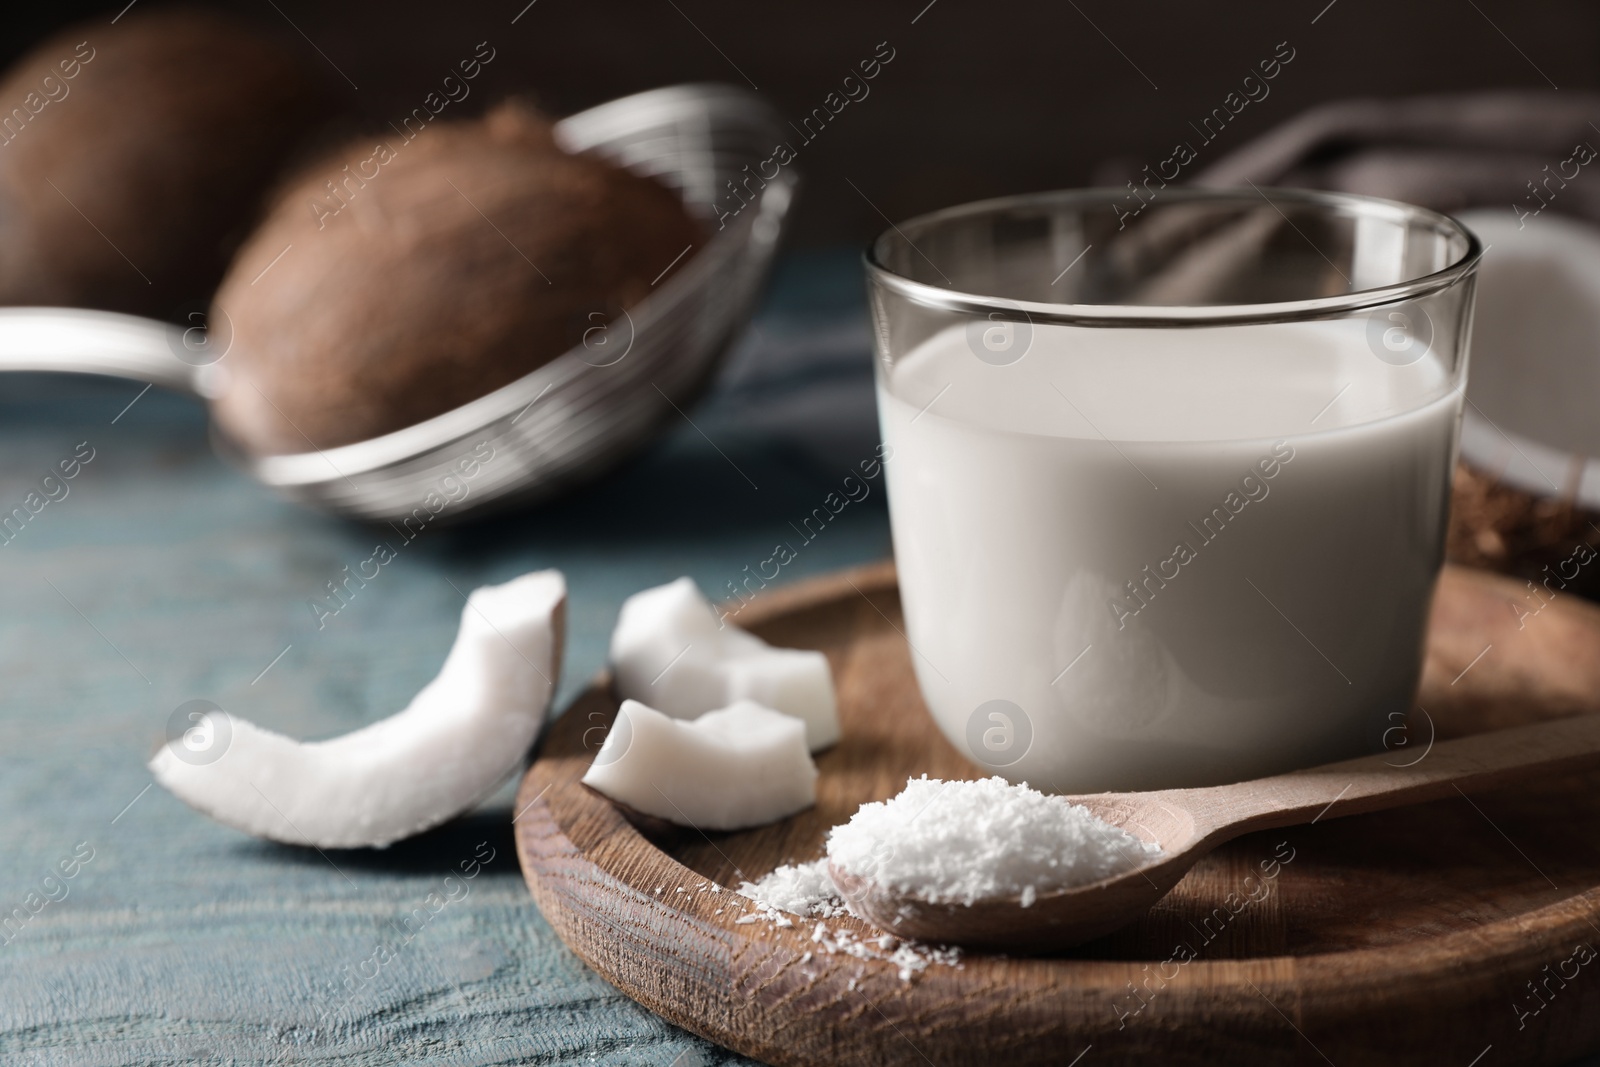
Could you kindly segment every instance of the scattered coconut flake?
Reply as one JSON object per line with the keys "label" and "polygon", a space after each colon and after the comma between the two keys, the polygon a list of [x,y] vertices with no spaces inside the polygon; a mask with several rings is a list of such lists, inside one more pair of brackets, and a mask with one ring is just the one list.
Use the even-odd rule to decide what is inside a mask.
{"label": "scattered coconut flake", "polygon": [[887,953],[878,947],[882,942],[881,936],[865,940],[846,928],[831,929],[820,922],[813,932],[813,942],[830,955],[844,954],[861,960],[886,960],[897,968],[899,979],[908,982],[932,964],[960,967],[961,949],[953,946],[933,946],[914,941],[900,942],[891,938],[895,947]]}
{"label": "scattered coconut flake", "polygon": [[846,914],[846,909],[827,871],[827,859],[822,859],[810,863],[781,866],[758,881],[742,883],[737,892],[754,901],[763,912],[781,912],[805,918],[819,917],[830,918]]}
{"label": "scattered coconut flake", "polygon": [[935,903],[959,902],[968,905],[979,899],[1019,896],[1023,907],[1031,906],[1040,893],[1093,882],[1143,866],[1162,854],[1158,848],[1097,817],[1085,807],[997,777],[973,781],[943,781],[926,777],[908,779],[905,790],[888,801],[863,805],[848,823],[832,828],[827,841],[828,859],[841,870],[870,880],[894,892]]}
{"label": "scattered coconut flake", "polygon": [[[737,892],[754,902],[756,910],[734,921],[740,925],[763,920],[781,929],[795,926],[793,917],[833,919],[849,915],[848,909],[829,875],[826,858],[804,864],[781,866],[757,882],[743,882]],[[888,961],[896,967],[901,981],[909,981],[933,963],[959,968],[961,949],[900,940],[889,933],[863,939],[848,929],[831,929],[824,921],[817,921],[812,929],[811,940],[818,950],[829,955],[845,954],[859,959]],[[808,950],[800,959],[801,966],[810,962],[814,954]]]}
{"label": "scattered coconut flake", "polygon": [[960,967],[961,950],[954,946],[931,946],[909,941],[901,944],[889,957],[889,961],[899,967],[899,977],[905,982],[932,964],[954,967]]}

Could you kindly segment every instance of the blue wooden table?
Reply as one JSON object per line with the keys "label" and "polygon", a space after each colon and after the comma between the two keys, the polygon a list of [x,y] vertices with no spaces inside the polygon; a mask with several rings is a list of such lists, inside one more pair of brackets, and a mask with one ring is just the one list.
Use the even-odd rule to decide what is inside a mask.
{"label": "blue wooden table", "polygon": [[[862,284],[853,253],[790,258],[711,396],[658,445],[604,481],[550,506],[474,525],[426,531],[333,617],[311,610],[326,582],[368,556],[387,532],[313,515],[277,499],[212,456],[197,403],[123,382],[32,375],[0,378],[0,513],[25,510],[0,537],[0,1064],[195,1064],[709,1064],[742,1061],[655,1018],[593,974],[557,940],[530,900],[513,853],[509,786],[471,817],[385,851],[316,852],[259,842],[207,821],[152,784],[145,763],[178,705],[199,698],[297,738],[327,737],[396,712],[437,669],[458,625],[462,591],[538,568],[561,567],[570,583],[569,645],[559,707],[600,668],[619,602],[637,589],[689,573],[714,597],[770,553],[877,442]],[[888,554],[887,520],[880,494],[845,510],[785,568],[785,581]]]}

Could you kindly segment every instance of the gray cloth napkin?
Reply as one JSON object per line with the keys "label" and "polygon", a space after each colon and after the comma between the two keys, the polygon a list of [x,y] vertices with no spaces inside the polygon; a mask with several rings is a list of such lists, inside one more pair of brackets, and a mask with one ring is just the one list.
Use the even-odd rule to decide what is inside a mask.
{"label": "gray cloth napkin", "polygon": [[1196,176],[1195,185],[1236,186],[1249,182],[1344,191],[1401,200],[1450,213],[1472,207],[1504,206],[1519,213],[1546,209],[1600,221],[1600,173],[1600,131],[1600,95],[1571,92],[1498,91],[1481,93],[1425,96],[1398,100],[1351,100],[1315,107],[1233,152]]}

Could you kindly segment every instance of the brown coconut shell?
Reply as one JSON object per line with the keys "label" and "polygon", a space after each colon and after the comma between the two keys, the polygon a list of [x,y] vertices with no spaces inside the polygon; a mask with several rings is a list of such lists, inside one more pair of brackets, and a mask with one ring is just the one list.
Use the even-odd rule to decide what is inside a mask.
{"label": "brown coconut shell", "polygon": [[585,332],[638,302],[690,259],[704,235],[675,192],[598,158],[559,151],[547,120],[525,105],[512,101],[479,120],[433,123],[408,141],[398,134],[358,141],[291,181],[236,260],[216,297],[212,328],[225,316],[231,327],[224,391],[212,404],[218,426],[236,443],[256,454],[304,452],[368,439],[441,414],[521,377],[578,344]]}
{"label": "brown coconut shell", "polygon": [[1500,482],[1494,475],[1461,462],[1455,472],[1446,557],[1454,563],[1507,573],[1558,592],[1569,592],[1600,599],[1600,561],[1579,563],[1588,556],[1579,546],[1600,546],[1600,516],[1568,500],[1537,496]]}
{"label": "brown coconut shell", "polygon": [[289,151],[330,109],[318,99],[318,83],[292,55],[240,22],[213,13],[182,9],[133,9],[112,25],[104,18],[69,28],[45,40],[9,69],[0,86],[0,192],[0,304],[84,306],[164,317],[205,306]]}

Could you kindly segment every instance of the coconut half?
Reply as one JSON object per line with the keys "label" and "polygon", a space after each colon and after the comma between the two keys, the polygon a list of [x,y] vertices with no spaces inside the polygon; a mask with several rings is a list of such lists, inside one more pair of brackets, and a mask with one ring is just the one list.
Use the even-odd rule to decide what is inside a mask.
{"label": "coconut half", "polygon": [[773,647],[746,631],[725,623],[691,579],[687,577],[636,594],[624,601],[611,641],[610,658],[616,692],[623,700],[635,700],[673,718],[692,718],[739,701],[752,701],[803,721],[809,750],[816,752],[837,742],[840,732],[833,681],[826,656],[817,651]]}
{"label": "coconut half", "polygon": [[624,700],[602,746],[582,781],[606,796],[640,812],[700,830],[736,830],[774,822],[814,805],[817,771],[807,748],[803,722],[747,699],[683,722],[632,699]]}
{"label": "coconut half", "polygon": [[1600,395],[1600,228],[1583,221],[1551,214],[1519,220],[1511,209],[1466,211],[1460,217],[1488,246],[1478,276],[1468,393],[1461,443],[1463,458],[1509,484],[1535,495],[1569,499],[1590,509],[1600,508],[1600,426],[1594,414],[1595,398]]}
{"label": "coconut half", "polygon": [[200,763],[178,738],[161,747],[149,765],[157,781],[193,808],[245,833],[286,843],[326,848],[381,847],[428,829],[466,811],[485,798],[521,763],[544,723],[559,675],[565,626],[566,585],[560,571],[530,573],[502,585],[475,589],[463,610],[459,632],[438,674],[400,713],[337,738],[303,743],[217,711],[222,721],[205,725],[225,747],[221,755]]}
{"label": "coconut half", "polygon": [[1459,216],[1483,241],[1486,250],[1478,275],[1466,406],[1463,415],[1447,551],[1449,560],[1469,566],[1501,570],[1538,582],[1553,578],[1560,588],[1600,597],[1600,573],[1591,566],[1580,571],[1574,553],[1580,544],[1593,543],[1600,516],[1600,425],[1593,416],[1594,398],[1600,391],[1600,229],[1588,222],[1548,212],[1521,218],[1511,209],[1465,211]]}

